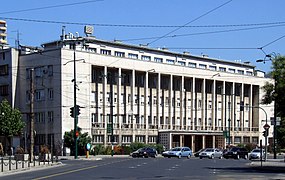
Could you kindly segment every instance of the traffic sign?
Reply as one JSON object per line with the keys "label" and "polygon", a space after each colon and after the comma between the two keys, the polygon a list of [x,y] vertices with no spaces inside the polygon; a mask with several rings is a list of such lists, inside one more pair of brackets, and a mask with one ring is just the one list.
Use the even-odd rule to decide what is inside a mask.
{"label": "traffic sign", "polygon": [[270,127],[271,126],[266,123],[263,127],[265,130],[269,129]]}

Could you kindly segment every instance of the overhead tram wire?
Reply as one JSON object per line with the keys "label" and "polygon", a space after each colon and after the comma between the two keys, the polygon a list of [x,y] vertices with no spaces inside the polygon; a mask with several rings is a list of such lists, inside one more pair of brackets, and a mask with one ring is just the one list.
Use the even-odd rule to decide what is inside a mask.
{"label": "overhead tram wire", "polygon": [[[214,34],[218,33],[235,32],[240,31],[251,30],[267,28],[272,28],[276,27],[285,26],[285,24],[281,25],[277,25],[263,26],[259,27],[245,28],[234,29],[224,30],[214,31],[200,32],[196,33],[182,34],[170,35],[163,37],[166,38],[170,38],[183,37],[188,36],[201,35]],[[142,38],[126,39],[120,39],[120,41],[127,42],[127,41],[131,41],[146,40],[159,38],[158,36],[156,37],[150,37]]]}
{"label": "overhead tram wire", "polygon": [[77,5],[91,3],[102,1],[105,1],[103,0],[88,0],[90,1],[86,1],[74,3],[63,4],[57,5],[48,6],[35,8],[26,9],[20,10],[8,11],[4,12],[0,12],[0,14],[8,14],[15,13],[24,12],[33,11],[46,9],[50,9],[54,8],[63,7]]}
{"label": "overhead tram wire", "polygon": [[194,22],[199,19],[207,15],[224,6],[232,1],[234,0],[230,0],[217,7],[205,13],[190,21],[185,24],[181,27],[175,29],[169,32],[162,36],[161,36],[154,40],[146,44],[149,45],[160,40],[161,39],[162,39],[167,36],[173,33],[174,32],[175,32],[187,25],[193,22]]}
{"label": "overhead tram wire", "polygon": [[285,23],[285,21],[275,22],[258,23],[240,24],[225,24],[219,25],[215,24],[211,25],[197,25],[191,26],[185,25],[187,26],[169,25],[152,25],[144,24],[146,25],[140,24],[111,24],[95,23],[91,23],[85,22],[87,23],[75,22],[60,21],[48,20],[39,20],[33,19],[19,18],[9,17],[5,17],[1,16],[0,19],[3,19],[17,21],[24,21],[28,22],[45,23],[55,24],[76,25],[89,25],[93,26],[110,27],[115,27],[134,28],[173,28],[177,27],[190,28],[216,28],[233,27],[252,26],[257,26],[280,25],[284,25]]}

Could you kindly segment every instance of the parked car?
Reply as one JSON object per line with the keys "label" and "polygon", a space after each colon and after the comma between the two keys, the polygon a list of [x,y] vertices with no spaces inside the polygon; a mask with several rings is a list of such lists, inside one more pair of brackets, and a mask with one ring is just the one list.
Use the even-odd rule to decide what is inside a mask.
{"label": "parked car", "polygon": [[227,159],[230,158],[238,159],[242,158],[247,159],[248,157],[248,152],[245,148],[237,147],[233,147],[227,151],[224,152],[223,157]]}
{"label": "parked car", "polygon": [[[256,159],[260,159],[261,155],[260,151],[261,151],[260,149],[254,149],[250,152],[249,159],[249,160]],[[262,155],[262,159],[265,160],[265,152],[262,148]]]}
{"label": "parked car", "polygon": [[143,158],[153,157],[155,158],[157,154],[157,153],[156,149],[149,147],[143,147],[145,148],[141,148],[131,153],[131,156],[135,158],[136,157],[145,157]]}
{"label": "parked car", "polygon": [[223,152],[220,150],[216,148],[207,148],[199,154],[199,158],[201,159],[203,158],[207,158],[211,159],[218,158],[222,159],[223,155]]}
{"label": "parked car", "polygon": [[169,157],[167,158],[175,157],[179,158],[183,157],[187,157],[189,159],[192,155],[192,150],[188,147],[174,147],[176,148],[172,148],[171,150],[163,152],[162,155],[164,157]]}
{"label": "parked car", "polygon": [[196,157],[199,157],[199,154],[206,149],[200,149],[200,150],[194,153],[195,158]]}

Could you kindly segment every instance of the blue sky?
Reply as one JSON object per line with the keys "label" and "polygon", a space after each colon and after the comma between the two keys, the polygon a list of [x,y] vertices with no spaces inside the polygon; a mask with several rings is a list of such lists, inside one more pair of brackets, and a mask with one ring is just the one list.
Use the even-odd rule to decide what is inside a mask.
{"label": "blue sky", "polygon": [[[109,40],[122,40],[126,43],[131,44],[147,44],[152,48],[164,47],[168,48],[172,51],[179,52],[187,51],[194,55],[199,55],[206,54],[210,57],[230,61],[244,62],[248,61],[258,69],[266,72],[270,71],[271,62],[261,63],[256,63],[256,59],[264,59],[265,54],[278,53],[285,56],[284,42],[285,44],[285,18],[284,14],[285,0],[199,0],[99,0],[95,1],[87,0],[63,0],[59,1],[51,0],[28,0],[24,1],[12,0],[3,0],[1,8],[0,19],[6,19],[8,26],[8,41],[11,46],[15,46],[18,30],[20,37],[20,44],[26,45],[39,46],[43,43],[58,40],[61,33],[62,25],[66,26],[66,32],[70,32],[74,34],[77,32],[82,36],[85,23],[94,25],[94,36],[100,39]],[[135,25],[144,25],[148,27],[132,27]],[[167,34],[172,37],[156,38],[161,37]],[[125,27],[113,25],[132,25]],[[36,22],[39,21],[51,21],[55,23],[47,22]],[[181,27],[186,24],[189,27]],[[147,39],[151,37],[157,37],[152,39]]]}

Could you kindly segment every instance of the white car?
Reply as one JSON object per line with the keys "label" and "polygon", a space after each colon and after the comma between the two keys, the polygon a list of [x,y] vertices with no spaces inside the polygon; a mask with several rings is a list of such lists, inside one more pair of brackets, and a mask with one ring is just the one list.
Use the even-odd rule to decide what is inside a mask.
{"label": "white car", "polygon": [[[260,159],[261,156],[260,155],[261,153],[260,152],[261,150],[259,149],[253,149],[250,154],[249,156],[249,160],[256,159]],[[262,150],[262,157],[263,161],[265,158],[265,152],[266,151]]]}
{"label": "white car", "polygon": [[207,148],[199,154],[199,157],[200,159],[205,158],[213,159],[216,158],[222,159],[223,155],[223,152],[220,150],[216,148]]}

